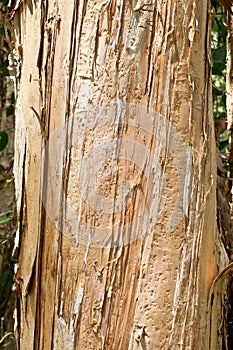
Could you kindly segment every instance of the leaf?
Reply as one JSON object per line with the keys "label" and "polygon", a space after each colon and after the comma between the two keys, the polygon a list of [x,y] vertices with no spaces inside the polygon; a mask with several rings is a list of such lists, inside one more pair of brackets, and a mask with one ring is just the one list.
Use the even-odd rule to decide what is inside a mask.
{"label": "leaf", "polygon": [[229,142],[230,141],[226,140],[219,143],[219,150],[222,151],[229,146]]}
{"label": "leaf", "polygon": [[14,107],[15,106],[11,105],[7,108],[7,117],[13,115],[14,113]]}
{"label": "leaf", "polygon": [[9,184],[13,182],[13,179],[6,179],[6,184]]}
{"label": "leaf", "polygon": [[225,65],[226,57],[226,46],[224,45],[214,50],[213,57],[213,61],[217,62],[218,63],[224,63]]}
{"label": "leaf", "polygon": [[211,0],[211,2],[212,6],[216,7],[218,4],[216,0]]}
{"label": "leaf", "polygon": [[223,169],[224,173],[226,173],[227,175],[228,171],[228,164],[229,163],[225,162],[223,164]]}
{"label": "leaf", "polygon": [[224,75],[224,71],[226,67],[225,63],[221,63],[216,61],[213,61],[212,72],[213,75],[222,75],[220,76]]}
{"label": "leaf", "polygon": [[13,219],[11,218],[13,217],[9,217],[10,214],[12,214],[12,210],[10,210],[5,212],[4,212],[0,214],[0,224],[6,223],[7,222]]}
{"label": "leaf", "polygon": [[2,151],[6,146],[8,142],[8,134],[6,132],[2,131],[1,133],[0,131],[0,151]]}
{"label": "leaf", "polygon": [[229,135],[230,137],[231,131],[229,130],[224,130],[224,132],[220,134],[220,142],[227,141],[229,140]]}
{"label": "leaf", "polygon": [[9,211],[1,213],[0,216],[0,217],[4,216],[8,216],[8,215],[12,214],[12,210],[9,210]]}
{"label": "leaf", "polygon": [[13,264],[17,263],[17,258],[15,257],[11,257],[10,260],[12,263]]}
{"label": "leaf", "polygon": [[11,102],[10,101],[11,105],[14,105],[15,101],[15,97],[14,92],[12,92],[10,100]]}
{"label": "leaf", "polygon": [[2,224],[7,222],[11,220],[13,218],[9,217],[7,218],[0,219],[0,224]]}
{"label": "leaf", "polygon": [[8,270],[2,275],[1,286],[4,290],[6,288],[8,284],[12,285],[13,283],[13,272],[10,270]]}
{"label": "leaf", "polygon": [[222,96],[224,92],[220,90],[214,86],[213,87],[213,92],[215,97],[218,96]]}

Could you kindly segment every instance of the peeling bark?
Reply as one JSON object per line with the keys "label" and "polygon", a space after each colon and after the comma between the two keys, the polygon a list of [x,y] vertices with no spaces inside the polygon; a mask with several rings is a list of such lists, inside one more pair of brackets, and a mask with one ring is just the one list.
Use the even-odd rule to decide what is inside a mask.
{"label": "peeling bark", "polygon": [[19,258],[16,277],[19,299],[19,345],[23,349],[186,349],[204,348],[207,332],[208,294],[219,267],[228,263],[223,259],[221,242],[217,233],[216,216],[216,155],[211,90],[209,53],[210,27],[207,1],[91,1],[84,1],[24,2],[13,12],[18,46],[23,50],[17,100],[16,138],[18,145],[15,162],[16,191],[19,220]]}

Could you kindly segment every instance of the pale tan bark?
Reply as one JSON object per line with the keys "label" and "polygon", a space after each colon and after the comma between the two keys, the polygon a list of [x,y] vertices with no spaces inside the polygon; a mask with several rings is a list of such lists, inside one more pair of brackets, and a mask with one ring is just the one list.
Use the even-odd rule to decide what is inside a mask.
{"label": "pale tan bark", "polygon": [[[17,104],[17,128],[16,139],[19,144],[15,163],[16,190],[20,224],[19,231],[19,261],[16,275],[20,301],[19,341],[22,349],[203,349],[206,335],[209,290],[216,275],[229,261],[218,239],[216,224],[216,158],[210,82],[208,1],[83,1],[57,1],[22,3],[14,15],[18,45],[22,45],[23,53]],[[124,177],[131,184],[118,194],[116,184],[122,185]],[[158,185],[164,176],[166,180],[166,192]],[[157,201],[161,205],[157,220],[154,205]],[[109,200],[115,207],[113,214],[108,206]],[[155,168],[149,160],[154,158],[157,163]],[[104,161],[106,154],[110,157],[109,162]]]}

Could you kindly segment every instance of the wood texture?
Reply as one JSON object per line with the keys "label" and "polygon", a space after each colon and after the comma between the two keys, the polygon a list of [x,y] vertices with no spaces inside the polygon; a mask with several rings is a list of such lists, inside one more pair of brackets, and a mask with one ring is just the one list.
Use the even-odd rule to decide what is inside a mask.
{"label": "wood texture", "polygon": [[[16,188],[20,226],[19,230],[20,252],[17,273],[17,283],[19,294],[19,341],[21,348],[40,349],[195,349],[197,343],[200,349],[205,341],[207,321],[208,294],[220,263],[225,264],[219,253],[225,249],[218,244],[216,221],[216,159],[210,76],[209,47],[210,33],[207,1],[181,1],[177,0],[157,1],[70,1],[22,2],[14,15],[18,45],[22,45],[23,54],[17,104],[17,134],[18,150],[15,163]],[[41,127],[31,107],[41,116]]]}

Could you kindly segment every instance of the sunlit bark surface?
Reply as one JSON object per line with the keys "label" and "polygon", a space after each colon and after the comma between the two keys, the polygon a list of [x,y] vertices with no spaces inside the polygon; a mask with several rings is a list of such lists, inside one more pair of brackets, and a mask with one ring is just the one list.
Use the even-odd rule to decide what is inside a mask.
{"label": "sunlit bark surface", "polygon": [[16,278],[19,296],[18,329],[19,342],[22,349],[203,349],[206,333],[209,290],[216,274],[229,262],[218,239],[216,224],[216,159],[210,81],[208,1],[154,1],[73,1],[22,2],[13,14],[16,32],[20,73],[17,101],[15,175],[19,225],[19,259]]}

